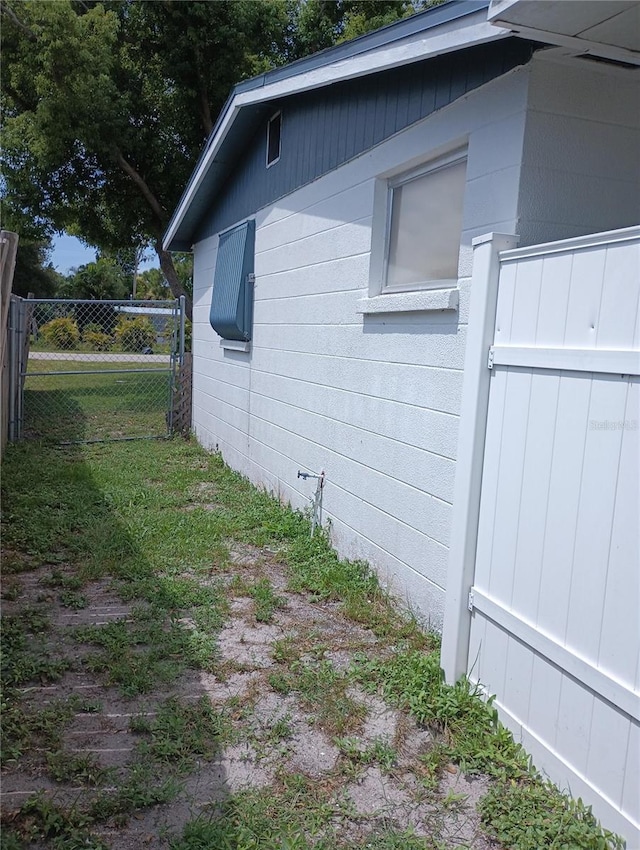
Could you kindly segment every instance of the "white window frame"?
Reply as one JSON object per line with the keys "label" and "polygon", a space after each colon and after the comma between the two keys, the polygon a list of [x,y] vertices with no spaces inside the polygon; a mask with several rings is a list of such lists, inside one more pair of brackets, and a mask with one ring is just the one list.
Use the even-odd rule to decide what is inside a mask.
{"label": "white window frame", "polygon": [[[276,164],[279,160],[281,155],[282,137],[282,110],[277,110],[268,120],[267,125],[266,142],[265,159],[266,167],[269,168]],[[277,157],[270,161],[269,160],[270,135],[272,123],[280,116],[280,134]]]}
{"label": "white window frame", "polygon": [[458,277],[442,279],[428,279],[407,284],[388,284],[389,257],[391,234],[394,191],[411,181],[462,162],[467,162],[468,152],[466,147],[424,163],[416,168],[412,169],[386,181],[387,193],[384,244],[384,255],[380,293],[397,293],[449,288],[457,286]]}

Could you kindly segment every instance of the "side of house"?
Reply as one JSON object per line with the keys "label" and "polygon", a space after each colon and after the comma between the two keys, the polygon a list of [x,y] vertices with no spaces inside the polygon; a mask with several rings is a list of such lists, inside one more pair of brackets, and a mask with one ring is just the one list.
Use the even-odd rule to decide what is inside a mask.
{"label": "side of house", "polygon": [[412,18],[237,86],[223,111],[168,229],[166,247],[194,250],[193,427],[202,445],[220,451],[229,464],[299,509],[307,507],[315,485],[297,472],[325,473],[324,510],[333,543],[342,555],[369,560],[385,583],[435,629],[444,626],[442,661],[449,682],[465,671],[492,689],[501,717],[554,781],[581,794],[603,820],[630,838],[639,835],[637,633],[629,619],[629,600],[637,597],[638,541],[626,518],[638,510],[637,479],[617,472],[634,464],[638,446],[633,432],[605,440],[591,422],[626,421],[638,389],[637,282],[640,205],[639,47],[633,26],[639,3],[543,4],[514,0],[452,0]]}
{"label": "side of house", "polygon": [[[231,465],[301,509],[312,494],[312,486],[297,478],[298,469],[326,473],[324,505],[335,544],[343,556],[369,558],[394,590],[436,627],[442,626],[471,269],[471,239],[489,231],[519,234],[521,245],[633,224],[638,218],[638,160],[638,126],[631,72],[565,56],[562,50],[543,51],[461,95],[333,169],[259,208],[265,187],[256,189],[255,207],[249,190],[258,167],[268,176],[265,154],[269,108],[239,165],[200,223],[194,254],[194,431],[204,446],[219,450]],[[436,287],[387,282],[390,244],[390,193],[436,174],[444,178],[442,203],[453,200],[446,214],[459,221],[454,269]],[[222,346],[209,321],[219,233],[255,218],[255,297],[250,346]],[[347,124],[348,97],[342,92],[342,124],[329,122],[327,105],[310,108],[302,122],[295,101],[275,101],[283,124],[278,168],[289,171],[318,158],[316,137],[301,130],[323,115],[326,143],[340,144],[338,128]],[[408,214],[401,224],[411,233],[411,197],[407,191]],[[356,95],[354,138],[360,129],[357,108],[363,109]],[[431,75],[423,71],[420,92],[425,93]],[[395,252],[412,250],[400,238]]]}

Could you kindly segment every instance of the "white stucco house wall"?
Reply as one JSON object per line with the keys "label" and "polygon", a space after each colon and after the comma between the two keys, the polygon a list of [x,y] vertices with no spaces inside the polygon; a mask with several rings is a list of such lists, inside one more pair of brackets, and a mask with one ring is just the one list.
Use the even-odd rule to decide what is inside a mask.
{"label": "white stucco house wall", "polygon": [[[298,470],[326,474],[323,505],[333,544],[342,556],[368,559],[384,581],[432,627],[442,629],[452,582],[463,586],[459,571],[452,580],[451,548],[466,353],[474,275],[474,243],[491,233],[512,235],[501,247],[530,246],[632,227],[640,221],[640,101],[637,3],[530,3],[523,0],[451,2],[237,86],[225,106],[167,230],[165,247],[194,252],[193,362],[193,431],[203,446],[220,452],[228,464],[299,509],[308,506],[315,482],[298,478]],[[618,823],[631,830],[638,810],[629,804]],[[446,674],[452,679],[466,664],[453,659]],[[606,803],[605,814],[625,806]]]}

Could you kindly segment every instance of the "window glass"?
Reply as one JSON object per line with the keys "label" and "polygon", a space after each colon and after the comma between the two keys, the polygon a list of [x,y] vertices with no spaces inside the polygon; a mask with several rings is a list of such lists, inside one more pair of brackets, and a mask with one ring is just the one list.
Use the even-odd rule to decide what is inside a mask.
{"label": "window glass", "polygon": [[267,141],[267,166],[273,164],[280,156],[281,130],[281,113],[278,113],[271,118],[268,124]]}
{"label": "window glass", "polygon": [[391,287],[410,287],[434,281],[457,279],[466,171],[466,159],[438,167],[402,182],[391,190],[391,214],[388,248],[386,286]]}

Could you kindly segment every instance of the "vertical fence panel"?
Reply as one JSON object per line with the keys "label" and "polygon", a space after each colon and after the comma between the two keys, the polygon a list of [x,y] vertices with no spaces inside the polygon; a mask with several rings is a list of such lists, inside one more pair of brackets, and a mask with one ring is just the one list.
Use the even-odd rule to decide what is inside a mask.
{"label": "vertical fence panel", "polygon": [[502,253],[485,440],[472,603],[469,672],[494,694],[501,716],[532,753],[537,767],[591,804],[607,826],[624,834],[632,848],[640,844],[640,800],[637,795],[640,755],[637,750],[640,704],[637,675],[640,574],[639,498],[640,430],[638,307],[640,300],[640,227]]}

